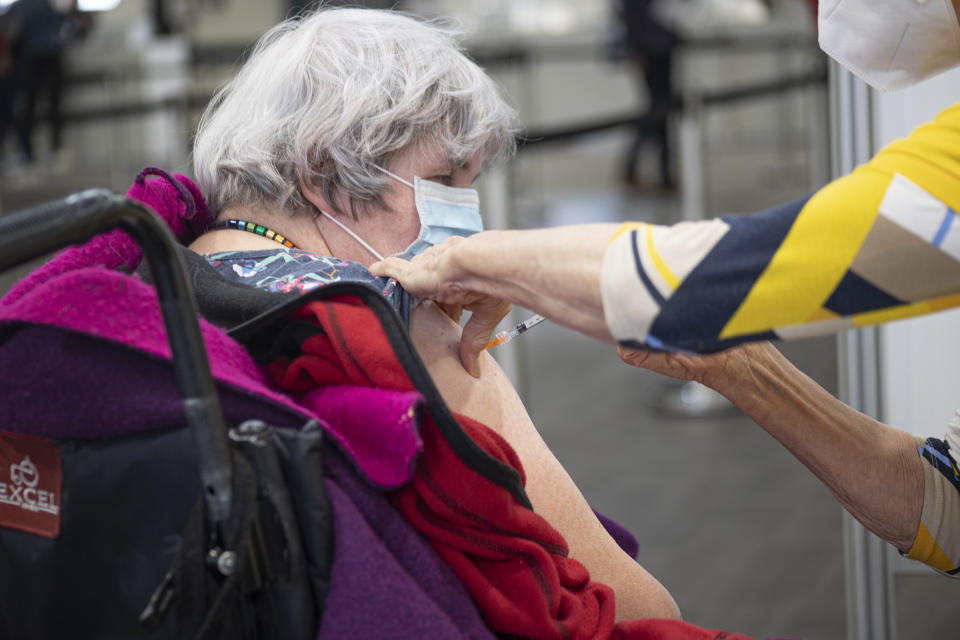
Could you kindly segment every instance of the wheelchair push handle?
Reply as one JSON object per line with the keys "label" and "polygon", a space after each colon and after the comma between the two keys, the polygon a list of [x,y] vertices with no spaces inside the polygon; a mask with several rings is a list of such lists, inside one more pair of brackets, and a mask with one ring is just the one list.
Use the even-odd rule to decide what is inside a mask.
{"label": "wheelchair push handle", "polygon": [[232,503],[230,448],[215,386],[197,318],[196,304],[175,239],[165,224],[143,204],[117,195],[106,189],[92,189],[0,218],[0,270],[9,268],[68,245],[81,243],[100,233],[119,227],[129,233],[142,249],[152,273],[171,350],[174,370],[187,421],[196,441],[206,510],[214,533],[225,531]]}
{"label": "wheelchair push handle", "polygon": [[89,189],[56,201],[41,204],[25,210],[0,217],[0,269],[6,269],[61,247],[82,242],[99,232],[101,219],[104,212],[116,204],[118,197],[107,189]]}

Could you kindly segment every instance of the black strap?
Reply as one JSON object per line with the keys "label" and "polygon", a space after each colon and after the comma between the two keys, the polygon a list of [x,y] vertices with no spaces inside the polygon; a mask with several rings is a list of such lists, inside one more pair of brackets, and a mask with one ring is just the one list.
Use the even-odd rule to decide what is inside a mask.
{"label": "black strap", "polygon": [[207,562],[207,551],[210,534],[206,521],[202,501],[198,500],[184,534],[182,546],[174,571],[177,602],[177,637],[204,640],[246,638],[255,636],[255,622],[252,610],[240,596],[242,581],[249,573],[251,557],[247,539],[256,511],[257,480],[252,468],[243,457],[233,452],[234,471],[233,478],[234,503],[227,529],[224,533],[226,546],[237,553],[237,568],[230,577],[223,578],[210,569]]}
{"label": "black strap", "polygon": [[[285,335],[303,339],[311,335],[298,329],[290,334],[284,332],[289,314],[309,302],[326,300],[337,296],[346,295],[359,299],[372,311],[385,334],[398,361],[414,386],[426,399],[427,409],[444,438],[458,457],[470,468],[506,490],[523,506],[532,508],[518,471],[512,467],[492,457],[475,443],[463,430],[444,401],[417,352],[399,315],[387,300],[373,287],[361,283],[337,282],[318,288],[277,305],[265,313],[231,329],[229,335],[243,344],[258,359],[257,346],[263,346],[264,337]],[[314,334],[322,330],[316,326]]]}

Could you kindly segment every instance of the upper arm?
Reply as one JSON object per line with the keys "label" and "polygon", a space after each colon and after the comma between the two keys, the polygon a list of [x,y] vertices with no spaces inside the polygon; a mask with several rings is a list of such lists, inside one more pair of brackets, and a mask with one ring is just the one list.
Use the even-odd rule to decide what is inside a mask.
{"label": "upper arm", "polygon": [[471,377],[461,366],[458,354],[460,327],[430,302],[419,305],[411,315],[411,335],[420,355],[444,399],[452,410],[478,420],[498,432],[514,449],[522,462],[526,477],[526,490],[534,509],[565,537],[572,557],[586,566],[593,579],[613,587],[617,597],[617,619],[679,616],[675,603],[660,583],[620,549],[599,522],[577,487],[539,435],[515,390],[495,361],[485,352],[480,358],[481,374],[479,378]]}

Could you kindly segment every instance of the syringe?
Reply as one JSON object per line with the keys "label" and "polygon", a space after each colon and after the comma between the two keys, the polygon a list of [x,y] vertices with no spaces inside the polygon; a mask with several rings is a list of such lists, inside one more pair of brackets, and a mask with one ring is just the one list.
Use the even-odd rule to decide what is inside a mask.
{"label": "syringe", "polygon": [[546,319],[542,316],[537,314],[518,324],[513,328],[507,331],[501,331],[486,345],[485,350],[507,343],[513,338],[520,334],[525,332],[539,324]]}

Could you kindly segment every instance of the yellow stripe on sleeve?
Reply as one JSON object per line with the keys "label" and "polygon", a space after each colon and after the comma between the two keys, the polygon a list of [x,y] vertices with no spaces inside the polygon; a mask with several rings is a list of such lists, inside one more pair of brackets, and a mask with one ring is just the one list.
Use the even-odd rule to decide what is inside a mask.
{"label": "yellow stripe on sleeve", "polygon": [[925,301],[916,303],[903,305],[885,309],[853,315],[850,318],[857,327],[864,327],[907,318],[932,312],[930,304]]}
{"label": "yellow stripe on sleeve", "polygon": [[889,172],[903,175],[955,211],[960,211],[960,103],[941,112],[933,121],[923,124],[913,131],[909,137],[892,142],[871,161],[872,166]]}
{"label": "yellow stripe on sleeve", "polygon": [[954,294],[937,298],[927,301],[927,304],[930,306],[931,312],[935,312],[944,310],[959,306],[960,306],[960,294]]}
{"label": "yellow stripe on sleeve", "polygon": [[921,522],[913,545],[906,555],[907,558],[921,562],[943,572],[947,572],[952,571],[956,568],[950,559],[939,546],[923,523]]}
{"label": "yellow stripe on sleeve", "polygon": [[849,268],[874,222],[892,175],[879,171],[861,168],[823,188],[807,202],[769,264],[720,334],[720,339],[767,331],[773,328],[804,323],[820,311]]}
{"label": "yellow stripe on sleeve", "polygon": [[623,235],[639,229],[649,225],[643,222],[625,222],[617,229],[608,241],[608,246],[612,244]]}
{"label": "yellow stripe on sleeve", "polygon": [[960,306],[960,293],[929,300],[855,315],[850,318],[857,327],[864,327],[930,313]]}
{"label": "yellow stripe on sleeve", "polygon": [[647,225],[645,235],[646,249],[657,271],[670,288],[674,291],[680,286],[680,280],[670,269],[657,250],[654,241],[654,229],[652,225]]}
{"label": "yellow stripe on sleeve", "polygon": [[806,321],[811,323],[832,320],[837,320],[841,316],[825,308],[818,308]]}

